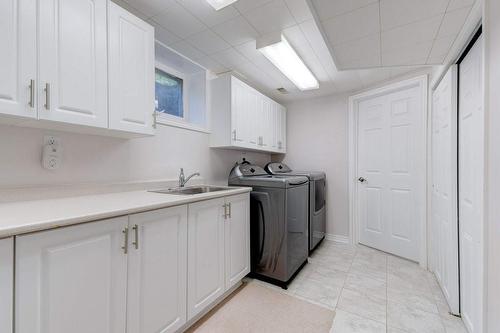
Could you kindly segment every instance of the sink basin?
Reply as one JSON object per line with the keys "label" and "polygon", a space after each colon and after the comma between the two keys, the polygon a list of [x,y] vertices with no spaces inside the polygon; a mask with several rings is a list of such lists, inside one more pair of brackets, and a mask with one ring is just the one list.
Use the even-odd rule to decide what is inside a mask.
{"label": "sink basin", "polygon": [[193,186],[178,188],[155,190],[148,191],[150,192],[167,194],[182,195],[191,195],[207,193],[220,191],[229,190],[230,189],[226,187],[208,186],[202,185],[204,186]]}

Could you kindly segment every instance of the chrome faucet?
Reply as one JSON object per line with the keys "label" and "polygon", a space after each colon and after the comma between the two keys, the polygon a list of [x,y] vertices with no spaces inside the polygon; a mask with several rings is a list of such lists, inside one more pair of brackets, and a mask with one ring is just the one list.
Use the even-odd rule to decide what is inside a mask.
{"label": "chrome faucet", "polygon": [[197,172],[192,174],[187,177],[185,177],[184,173],[183,168],[180,169],[179,182],[179,187],[184,187],[187,182],[193,177],[196,176],[200,176],[200,173]]}

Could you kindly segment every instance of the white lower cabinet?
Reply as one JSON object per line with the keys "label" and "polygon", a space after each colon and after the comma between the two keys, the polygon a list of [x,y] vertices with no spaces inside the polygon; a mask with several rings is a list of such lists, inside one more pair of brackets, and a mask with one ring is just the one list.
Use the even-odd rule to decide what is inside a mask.
{"label": "white lower cabinet", "polygon": [[127,258],[123,249],[125,238],[124,231],[128,224],[127,216],[113,219],[16,237],[16,250],[15,321],[16,333],[31,333],[35,332],[46,333],[87,333],[91,332],[110,333],[125,333],[127,278]]}
{"label": "white lower cabinet", "polygon": [[165,333],[177,331],[186,321],[187,239],[187,205],[169,208],[133,215],[129,217],[130,245],[128,259],[127,333]]}
{"label": "white lower cabinet", "polygon": [[226,290],[231,288],[250,272],[250,246],[249,197],[248,193],[240,195],[226,198],[227,211],[228,211],[225,227],[225,286]]}
{"label": "white lower cabinet", "polygon": [[188,236],[188,318],[190,319],[199,313],[224,293],[224,286],[225,282],[224,271],[224,234],[225,198],[219,198],[189,205]]}
{"label": "white lower cabinet", "polygon": [[[250,270],[249,241],[249,193],[99,221],[16,237],[14,259],[14,243],[12,239],[0,240],[0,332],[12,333],[12,325],[14,320],[17,333],[87,333],[91,332],[108,333],[171,333],[184,329],[188,321],[210,306],[226,291],[238,283]],[[16,272],[14,277],[14,260]]]}
{"label": "white lower cabinet", "polygon": [[13,238],[8,238],[6,239],[0,239],[0,332],[5,333],[13,333],[13,297],[14,257]]}

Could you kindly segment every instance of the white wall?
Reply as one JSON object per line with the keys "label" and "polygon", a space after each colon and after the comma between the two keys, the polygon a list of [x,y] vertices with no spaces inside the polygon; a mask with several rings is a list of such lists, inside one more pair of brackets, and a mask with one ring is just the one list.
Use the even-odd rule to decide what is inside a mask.
{"label": "white wall", "polygon": [[500,13],[500,0],[485,0],[484,14],[485,58],[485,89],[486,155],[486,187],[485,200],[486,204],[485,215],[486,221],[485,236],[487,247],[485,252],[487,261],[486,278],[486,301],[486,321],[487,333],[500,332],[500,263],[499,259],[500,251],[500,171],[500,93],[500,21],[498,13]]}
{"label": "white wall", "polygon": [[[37,185],[53,185],[87,183],[101,183],[158,180],[177,179],[180,166],[184,167],[187,174],[198,170],[206,182],[227,182],[227,177],[233,164],[242,157],[259,164],[264,164],[271,159],[269,154],[247,153],[209,148],[209,134],[171,127],[158,125],[157,135],[152,137],[128,140],[90,135],[77,134],[11,126],[0,126],[0,189]],[[63,160],[61,168],[55,171],[49,171],[41,168],[41,152],[43,136],[48,134],[55,135],[61,138],[63,150]]]}
{"label": "white wall", "polygon": [[[300,101],[288,105],[287,120],[287,153],[283,160],[292,168],[298,170],[318,170],[326,172],[327,180],[327,234],[349,236],[348,203],[348,173],[347,124],[348,98],[345,94],[339,96],[332,96]],[[282,160],[281,156],[274,156],[273,160]]]}

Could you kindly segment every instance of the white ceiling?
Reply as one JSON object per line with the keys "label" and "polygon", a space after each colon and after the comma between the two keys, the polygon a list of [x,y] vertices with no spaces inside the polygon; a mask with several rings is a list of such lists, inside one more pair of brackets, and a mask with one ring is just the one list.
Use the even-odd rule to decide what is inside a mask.
{"label": "white ceiling", "polygon": [[[281,101],[346,92],[363,89],[372,85],[423,67],[406,65],[415,58],[427,58],[417,62],[424,66],[430,60],[437,62],[447,51],[443,45],[449,43],[458,28],[459,14],[474,0],[379,0],[312,0],[321,19],[316,20],[306,0],[240,0],[217,12],[204,0],[112,0],[151,23],[155,28],[156,39],[215,73],[234,71],[255,87]],[[275,31],[281,30],[320,82],[320,90],[301,92],[273,65],[256,49],[256,38]],[[381,65],[374,60],[377,51],[380,59],[380,38],[382,30],[388,32],[387,38],[381,37],[387,46],[381,49],[388,53],[381,59],[399,67],[358,70],[339,71],[338,68],[366,68]],[[420,7],[420,12],[413,10],[412,15],[400,13],[420,2],[427,4]],[[284,96],[275,90],[282,86],[290,93]],[[429,40],[425,37],[437,29],[441,32]],[[414,45],[424,46],[431,51],[424,53]],[[339,63],[333,61],[331,50],[336,54],[336,61],[345,59]],[[383,20],[379,19],[379,11],[388,17]],[[408,45],[401,45],[402,36],[406,38]],[[323,37],[317,22],[320,26],[327,38]],[[341,34],[336,33],[337,28],[343,29]]]}
{"label": "white ceiling", "polygon": [[475,0],[310,0],[311,6],[315,13],[339,69],[363,68],[411,65],[437,65],[442,64],[458,35],[462,29],[470,12]]}

